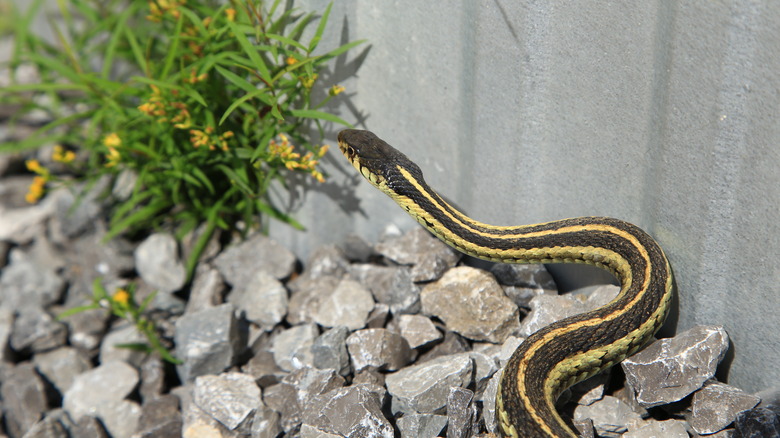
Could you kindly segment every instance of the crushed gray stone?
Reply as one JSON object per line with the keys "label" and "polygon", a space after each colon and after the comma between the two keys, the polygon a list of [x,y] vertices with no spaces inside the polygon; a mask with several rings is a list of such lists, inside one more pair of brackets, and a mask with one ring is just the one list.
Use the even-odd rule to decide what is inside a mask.
{"label": "crushed gray stone", "polygon": [[374,308],[374,301],[371,293],[358,282],[348,279],[342,279],[337,286],[324,296],[320,298],[319,307],[313,317],[314,322],[324,327],[346,326],[349,330],[355,330],[365,327],[369,314]]}
{"label": "crushed gray stone", "polygon": [[438,414],[443,413],[451,387],[466,387],[471,383],[473,374],[473,363],[466,353],[449,356],[443,356],[420,364],[409,366],[386,376],[386,387],[392,398],[392,412],[397,413],[431,413]]}
{"label": "crushed gray stone", "polygon": [[183,363],[177,366],[177,371],[181,380],[185,382],[193,381],[197,376],[219,373],[233,366],[239,355],[243,353],[246,342],[240,334],[237,320],[234,315],[234,307],[230,304],[225,304],[183,316],[176,322],[176,329],[175,342],[177,346],[176,354]]}
{"label": "crushed gray stone", "polygon": [[252,236],[246,240],[226,249],[215,258],[214,263],[226,282],[235,287],[241,287],[249,282],[253,274],[259,270],[264,270],[277,279],[283,279],[289,277],[295,269],[296,257],[288,250],[275,241],[259,233]]}
{"label": "crushed gray stone", "polygon": [[[493,265],[488,272],[477,268],[419,227],[406,234],[390,227],[375,248],[356,235],[339,245],[319,248],[300,266],[294,255],[271,239],[258,234],[219,251],[225,235],[214,237],[190,284],[183,284],[178,246],[167,234],[152,235],[141,244],[120,240],[101,243],[108,225],[95,212],[100,205],[87,203],[71,220],[60,215],[69,199],[55,191],[34,207],[2,201],[9,192],[24,196],[28,177],[9,186],[0,178],[0,226],[10,217],[26,221],[0,228],[0,319],[2,415],[9,437],[215,437],[331,437],[396,436],[484,436],[496,432],[495,397],[503,366],[525,336],[553,320],[608,302],[618,289],[612,286],[558,296],[551,275],[541,265]],[[719,328],[700,327],[649,347],[676,359],[630,357],[626,387],[614,386],[617,375],[603,374],[573,387],[560,398],[564,414],[574,412],[584,436],[622,436],[626,437],[706,435],[715,438],[777,431],[776,403],[753,405],[758,398],[711,379],[728,342]],[[139,298],[160,289],[145,315],[156,322],[163,343],[183,364],[173,367],[154,355],[117,348],[118,343],[146,341],[133,327],[101,308],[55,320],[62,310],[85,304],[92,294],[92,281],[100,276],[108,291],[135,281]],[[673,396],[667,394],[677,382],[696,384]],[[181,254],[189,254],[196,231],[182,241]],[[559,315],[549,307],[562,303],[572,309]],[[646,410],[668,400],[681,400],[672,405]],[[156,261],[143,247],[163,257]],[[667,380],[657,369],[671,370]]]}
{"label": "crushed gray stone", "polygon": [[186,271],[183,263],[179,258],[177,241],[172,235],[165,233],[155,233],[150,236],[137,247],[135,253],[136,268],[141,278],[154,288],[164,292],[173,292],[179,290],[184,284],[186,280]]}
{"label": "crushed gray stone", "polygon": [[261,402],[261,390],[255,383],[252,376],[245,374],[233,372],[229,372],[218,375],[208,375],[200,376],[195,379],[193,390],[193,401],[199,408],[221,423],[230,430],[235,430],[250,417]]}
{"label": "crushed gray stone", "polygon": [[697,326],[673,338],[658,340],[643,350],[622,362],[621,365],[626,375],[627,383],[635,392],[637,401],[646,408],[662,405],[680,400],[702,387],[705,382],[714,376],[717,366],[723,358],[729,346],[728,336],[721,326]]}
{"label": "crushed gray stone", "polygon": [[438,317],[447,325],[448,329],[474,340],[500,343],[519,329],[519,315],[517,306],[505,295],[493,276],[482,270],[464,266],[451,269],[444,274],[441,279],[425,286],[421,293],[422,312],[427,315]]}
{"label": "crushed gray stone", "polygon": [[397,370],[409,363],[412,356],[412,351],[407,341],[401,336],[386,329],[365,329],[356,331],[347,338],[346,342],[353,368],[357,371],[370,368],[392,371]]}

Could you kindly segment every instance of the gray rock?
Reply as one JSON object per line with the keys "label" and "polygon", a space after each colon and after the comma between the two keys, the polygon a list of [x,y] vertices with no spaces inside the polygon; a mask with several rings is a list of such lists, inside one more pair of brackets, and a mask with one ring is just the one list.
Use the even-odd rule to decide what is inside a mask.
{"label": "gray rock", "polygon": [[375,303],[374,308],[369,315],[366,324],[366,328],[384,328],[390,315],[390,310],[388,304],[379,303]]}
{"label": "gray rock", "polygon": [[140,406],[135,403],[125,399],[139,383],[139,377],[137,371],[128,364],[118,361],[112,361],[85,372],[76,377],[71,386],[65,393],[63,397],[63,408],[76,423],[83,417],[90,416],[98,417],[112,436],[128,437],[135,431],[141,412]]}
{"label": "gray rock", "polygon": [[529,303],[530,311],[521,324],[519,334],[525,338],[542,328],[556,321],[567,317],[585,312],[587,309],[585,303],[579,300],[572,295],[551,295],[542,294],[533,297]]}
{"label": "gray rock", "polygon": [[25,432],[22,438],[69,438],[68,428],[56,416],[46,415],[43,419],[37,422],[29,429]]}
{"label": "gray rock", "polygon": [[293,325],[314,322],[314,316],[317,312],[320,306],[320,301],[338,286],[341,280],[340,278],[326,275],[318,278],[300,277],[288,284],[291,291],[288,309],[287,322]]}
{"label": "gray rock", "polygon": [[463,337],[456,333],[448,330],[444,335],[444,340],[437,344],[431,349],[423,354],[417,359],[417,363],[421,363],[438,357],[457,354],[469,351],[471,349],[469,343]]}
{"label": "gray rock", "polygon": [[412,265],[411,277],[414,282],[420,282],[436,280],[445,272],[456,265],[462,255],[436,238],[423,228],[414,228],[402,236],[387,239],[376,245],[377,252],[401,265]]}
{"label": "gray rock", "polygon": [[345,256],[349,261],[359,263],[367,263],[376,253],[373,247],[361,237],[355,234],[349,234],[344,239],[341,245]]}
{"label": "gray rock", "polygon": [[345,380],[331,369],[325,370],[321,370],[309,367],[305,367],[297,370],[291,373],[283,379],[283,383],[288,385],[294,388],[297,400],[299,405],[304,408],[308,405],[313,398],[330,391],[344,386]]}
{"label": "gray rock", "polygon": [[347,338],[346,342],[354,370],[358,371],[369,367],[391,371],[396,370],[408,364],[411,359],[412,352],[406,340],[401,336],[384,329],[363,329],[353,333]]}
{"label": "gray rock", "polygon": [[623,361],[621,365],[626,375],[627,383],[634,390],[638,403],[647,408],[680,400],[699,388],[709,379],[713,377],[717,366],[724,356],[728,348],[728,337],[724,329],[718,326],[697,326],[673,338],[656,341],[642,351]]}
{"label": "gray rock", "polygon": [[776,437],[780,436],[780,405],[773,404],[763,407],[757,407],[743,412],[739,414],[734,424],[735,428],[734,434],[734,438],[753,438]]}
{"label": "gray rock", "polygon": [[134,438],[160,438],[176,436],[182,434],[182,417],[179,407],[179,401],[177,397],[171,394],[166,394],[143,404],[141,410],[141,415],[138,424],[138,431]]}
{"label": "gray rock", "polygon": [[396,423],[400,432],[401,438],[435,437],[440,435],[442,431],[447,424],[448,419],[446,415],[426,414],[408,414],[398,419]]}
{"label": "gray rock", "polygon": [[71,386],[77,376],[91,368],[92,366],[88,357],[78,350],[72,347],[66,346],[51,351],[37,354],[33,356],[33,362],[38,372],[46,378],[57,390],[60,394],[64,394]]}
{"label": "gray rock", "polygon": [[[690,438],[684,421],[672,419],[671,420],[661,421],[652,420],[648,421],[643,421],[634,425],[630,425],[628,431],[622,435],[622,438],[651,438],[655,437],[672,438]],[[710,435],[707,438],[717,438]]]}
{"label": "gray rock", "polygon": [[492,357],[483,353],[475,351],[470,351],[468,353],[474,364],[474,371],[473,378],[475,385],[475,391],[478,395],[482,393],[494,374],[496,374],[499,370],[498,362]]}
{"label": "gray rock", "polygon": [[66,268],[64,273],[70,284],[69,294],[73,293],[74,288],[79,291],[84,291],[86,295],[91,297],[94,279],[101,278],[103,284],[116,282],[126,273],[132,272],[135,268],[135,262],[133,256],[133,246],[121,237],[115,237],[105,242],[105,231],[99,226],[96,231],[85,234],[73,240],[61,243],[65,248]]}
{"label": "gray rock", "polygon": [[219,271],[207,263],[199,263],[195,271],[188,301],[185,309],[185,313],[192,313],[218,306],[222,301],[222,295],[225,289],[225,284]]}
{"label": "gray rock", "polygon": [[393,267],[359,264],[350,266],[350,275],[364,286],[370,290],[376,302],[388,305],[392,314],[417,313],[420,309],[420,289],[412,280],[410,267]]}
{"label": "gray rock", "polygon": [[315,249],[308,258],[303,276],[313,279],[320,278],[324,276],[333,276],[339,278],[344,276],[348,271],[349,267],[349,263],[342,249],[334,245],[326,245]]}
{"label": "gray rock", "polygon": [[277,365],[271,352],[264,350],[259,350],[241,369],[241,371],[254,377],[256,382],[263,388],[265,388],[280,382],[283,377],[287,374]]}
{"label": "gray rock", "polygon": [[489,433],[498,434],[498,426],[495,409],[497,392],[501,377],[501,371],[494,374],[489,380],[482,394],[478,399],[482,401],[482,417],[486,429]]}
{"label": "gray rock", "polygon": [[586,419],[591,419],[598,434],[603,437],[609,437],[620,438],[621,434],[628,430],[628,423],[636,421],[640,421],[641,417],[631,409],[631,407],[613,396],[605,396],[604,398],[589,405],[578,405],[574,411],[574,417],[575,421]]}
{"label": "gray rock", "polygon": [[327,331],[315,339],[311,348],[313,366],[320,369],[332,369],[344,377],[350,373],[350,361],[346,346],[346,339],[349,334],[347,327],[341,326],[337,326]]}
{"label": "gray rock", "polygon": [[97,183],[89,187],[83,184],[77,184],[74,188],[63,190],[61,196],[57,197],[54,228],[65,236],[71,238],[75,237],[94,227],[102,210],[99,197],[103,195],[110,183],[109,176],[105,174],[103,178],[98,179]]}
{"label": "gray rock", "polygon": [[446,324],[448,329],[474,340],[484,340],[496,343],[502,342],[510,335],[519,329],[519,312],[517,306],[505,295],[493,276],[482,270],[464,266],[451,269],[438,281],[428,284],[421,292],[422,311],[427,315],[439,317]]}
{"label": "gray rock", "polygon": [[67,339],[67,329],[64,324],[56,320],[46,312],[37,307],[27,307],[22,309],[14,321],[13,329],[10,338],[10,345],[13,350],[20,352],[29,350],[33,352],[40,352],[54,349],[64,345]]}
{"label": "gray rock", "polygon": [[281,332],[273,340],[272,352],[276,363],[282,370],[291,371],[298,369],[311,364],[311,347],[315,339],[319,334],[317,328],[314,324],[302,324],[304,325],[295,326]]}
{"label": "gray rock", "polygon": [[8,350],[9,341],[15,319],[13,311],[0,305],[0,363],[8,360],[9,348]]}
{"label": "gray rock", "polygon": [[704,386],[693,394],[690,414],[686,417],[689,423],[698,434],[711,434],[722,430],[734,421],[739,413],[753,408],[760,402],[760,398],[754,395],[750,395],[739,389],[725,384],[709,380]]}
{"label": "gray rock", "polygon": [[427,345],[433,342],[437,341],[443,337],[442,333],[438,331],[430,319],[422,315],[399,315],[397,321],[398,326],[400,333],[407,341],[411,348],[415,348]]}
{"label": "gray rock", "polygon": [[235,372],[228,372],[217,376],[211,375],[200,376],[196,378],[193,390],[193,400],[196,405],[230,430],[235,430],[251,416],[262,402],[260,388],[256,385],[252,376]]}
{"label": "gray rock", "polygon": [[342,435],[333,434],[325,432],[313,426],[306,424],[302,424],[300,430],[300,438],[342,438]]}
{"label": "gray rock", "polygon": [[258,325],[264,330],[269,331],[283,320],[288,308],[288,294],[283,284],[274,277],[263,270],[258,270],[249,278],[248,282],[240,286],[235,287],[229,295],[227,300],[235,306],[237,311],[249,321]]}
{"label": "gray rock", "polygon": [[29,363],[23,363],[13,367],[4,373],[2,386],[0,388],[0,395],[2,396],[6,427],[11,437],[20,437],[42,418],[48,408],[45,387],[43,381],[35,371],[33,364]]}
{"label": "gray rock", "polygon": [[547,270],[544,265],[538,264],[524,264],[496,263],[491,266],[490,271],[496,278],[499,284],[506,286],[510,286],[520,288],[525,288],[533,290],[533,295],[548,294],[557,294],[557,287],[551,275]]}
{"label": "gray rock", "polygon": [[161,396],[165,388],[166,371],[162,360],[156,355],[148,355],[142,363],[139,368],[141,376],[141,383],[139,388],[139,392],[145,409],[147,404]]}
{"label": "gray rock", "polygon": [[251,434],[251,438],[277,438],[282,431],[279,413],[267,406],[261,405],[256,411],[252,421]]}
{"label": "gray rock", "polygon": [[[603,398],[606,386],[609,384],[611,374],[609,370],[607,370],[576,384],[570,388],[568,390],[571,395],[571,399],[581,405],[589,405]],[[634,407],[630,403],[626,403],[634,410]],[[622,398],[618,397],[621,401],[625,401]]]}
{"label": "gray rock", "polygon": [[177,371],[181,380],[188,383],[200,375],[220,373],[234,364],[236,359],[243,351],[245,347],[245,341],[239,331],[238,323],[234,315],[233,305],[224,304],[217,307],[185,315],[177,320],[175,338],[176,356],[185,362],[177,367]]}
{"label": "gray rock", "polygon": [[449,392],[447,404],[448,430],[447,434],[448,438],[469,438],[478,433],[479,429],[476,424],[477,420],[477,414],[476,407],[473,403],[474,393],[468,389],[457,387],[452,387]]}
{"label": "gray rock", "polygon": [[371,293],[358,282],[348,279],[343,279],[330,293],[321,298],[319,308],[313,316],[314,321],[325,327],[345,326],[351,330],[356,330],[365,327],[368,315],[374,309],[374,302]]}
{"label": "gray rock", "polygon": [[69,340],[71,345],[80,349],[86,352],[92,353],[99,348],[104,333],[110,316],[110,314],[106,309],[99,308],[87,310],[71,315],[64,320],[69,329]]}
{"label": "gray rock", "polygon": [[121,321],[106,334],[100,346],[99,359],[100,363],[105,363],[115,360],[126,362],[138,368],[147,356],[146,352],[128,348],[122,348],[121,345],[126,344],[143,344],[147,343],[146,337],[133,325],[126,321]]}
{"label": "gray rock", "polygon": [[271,239],[261,234],[255,234],[237,245],[230,247],[224,251],[214,260],[214,264],[223,276],[226,282],[234,287],[240,287],[249,282],[253,273],[259,270],[264,270],[277,279],[283,279],[289,277],[295,269],[296,258],[290,251]]}
{"label": "gray rock", "polygon": [[134,401],[126,400],[110,400],[101,403],[97,410],[98,417],[112,438],[130,438],[136,432],[141,417],[142,411],[141,406]]}
{"label": "gray rock", "polygon": [[414,413],[443,413],[451,387],[466,387],[472,382],[473,364],[467,353],[436,358],[424,363],[407,367],[386,376],[386,387],[392,398],[392,409],[393,413],[401,412],[405,414]]}
{"label": "gray rock", "polygon": [[90,416],[83,416],[80,420],[76,421],[74,426],[71,429],[71,437],[90,438],[110,438],[103,425],[97,418]]}
{"label": "gray rock", "polygon": [[186,271],[178,253],[177,243],[172,235],[164,233],[156,233],[151,235],[138,246],[134,254],[135,258],[136,269],[143,280],[154,288],[164,292],[173,292],[179,290],[184,284],[186,280]]}
{"label": "gray rock", "polygon": [[45,308],[60,300],[64,287],[64,282],[53,269],[41,265],[22,250],[15,248],[10,253],[10,263],[0,271],[0,302],[4,307],[17,310],[30,307]]}
{"label": "gray rock", "polygon": [[303,415],[303,422],[321,431],[349,438],[375,437],[394,438],[393,428],[382,413],[380,396],[361,385],[335,389],[321,395],[311,398],[307,404]]}
{"label": "gray rock", "polygon": [[299,405],[295,387],[287,383],[280,383],[266,388],[263,395],[263,399],[270,408],[279,413],[280,417],[279,423],[283,431],[289,432],[297,427],[301,424],[301,407]]}

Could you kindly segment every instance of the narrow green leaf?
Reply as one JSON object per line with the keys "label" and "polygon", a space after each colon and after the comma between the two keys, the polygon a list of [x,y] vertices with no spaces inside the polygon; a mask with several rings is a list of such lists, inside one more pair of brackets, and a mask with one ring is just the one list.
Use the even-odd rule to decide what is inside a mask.
{"label": "narrow green leaf", "polygon": [[315,50],[320,41],[325,29],[330,13],[333,3],[331,2],[327,7],[322,16],[318,25],[318,27],[310,43],[308,52],[311,53]]}
{"label": "narrow green leaf", "polygon": [[271,79],[269,71],[264,61],[256,49],[248,40],[243,32],[240,31],[235,23],[228,21],[228,25],[235,36],[239,44],[242,48],[244,52],[252,62],[252,67],[256,69],[259,75],[266,83],[270,83],[270,79]]}
{"label": "narrow green leaf", "polygon": [[280,35],[268,33],[264,35],[269,38],[274,39],[290,46],[295,47],[305,52],[308,49],[304,45],[298,42],[293,39]]}
{"label": "narrow green leaf", "polygon": [[146,58],[138,42],[138,39],[133,32],[130,26],[125,27],[125,37],[130,47],[134,57],[136,63],[142,72],[149,74],[147,62]]}
{"label": "narrow green leaf", "polygon": [[226,69],[218,65],[215,65],[215,69],[224,77],[232,83],[238,87],[242,89],[248,93],[252,93],[257,91],[257,87],[245,79]]}

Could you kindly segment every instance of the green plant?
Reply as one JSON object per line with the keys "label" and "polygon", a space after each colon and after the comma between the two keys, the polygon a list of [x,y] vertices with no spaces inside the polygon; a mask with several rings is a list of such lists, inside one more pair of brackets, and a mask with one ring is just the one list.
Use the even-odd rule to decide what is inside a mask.
{"label": "green plant", "polygon": [[[61,20],[51,22],[58,42],[53,46],[32,33],[30,26],[43,1],[34,0],[24,14],[12,10],[15,41],[11,70],[24,63],[35,65],[42,81],[36,84],[10,84],[0,99],[22,105],[22,114],[34,109],[46,111],[51,120],[27,138],[1,146],[5,151],[20,150],[56,144],[54,160],[69,166],[68,173],[89,184],[108,174],[115,182],[122,171],[136,176],[130,196],[112,201],[108,237],[163,227],[173,229],[179,238],[201,225],[206,224],[186,265],[190,276],[204,246],[216,229],[235,230],[238,222],[245,223],[244,231],[255,228],[263,214],[302,229],[294,219],[270,203],[267,194],[270,182],[292,172],[304,172],[320,182],[325,178],[317,166],[327,147],[310,142],[307,135],[315,126],[323,137],[323,123],[350,124],[320,108],[345,89],[334,83],[321,101],[312,103],[312,90],[325,63],[362,42],[351,42],[326,53],[315,55],[331,10],[330,4],[322,13],[310,40],[302,42],[306,29],[317,21],[316,16],[283,9],[278,0],[265,7],[257,1],[161,0],[141,1],[59,0]],[[45,193],[46,185],[63,180],[36,161],[28,161],[28,167],[38,175],[27,200],[34,201]]]}
{"label": "green plant", "polygon": [[157,334],[157,329],[154,323],[143,314],[156,293],[149,294],[140,304],[136,303],[135,288],[133,284],[116,290],[113,295],[109,295],[99,278],[93,281],[93,296],[90,304],[69,309],[58,315],[59,320],[84,311],[93,309],[106,308],[115,316],[126,320],[135,326],[138,331],[146,337],[148,344],[139,343],[119,344],[115,347],[132,349],[148,353],[157,352],[162,359],[174,364],[182,364],[180,360],[174,357],[163,344]]}

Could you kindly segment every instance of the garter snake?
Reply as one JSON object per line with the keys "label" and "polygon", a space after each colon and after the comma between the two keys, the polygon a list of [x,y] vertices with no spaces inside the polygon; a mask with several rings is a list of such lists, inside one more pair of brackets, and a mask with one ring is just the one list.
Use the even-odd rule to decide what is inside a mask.
{"label": "garter snake", "polygon": [[555,409],[555,403],[560,393],[570,386],[614,365],[644,346],[665,321],[672,294],[672,272],[663,251],[649,235],[636,226],[618,219],[603,217],[581,217],[536,224],[515,226],[493,226],[473,220],[451,206],[425,183],[421,169],[403,154],[369,131],[345,130],[338,134],[339,148],[353,166],[372,184],[388,195],[422,225],[443,241],[465,254],[495,262],[514,263],[586,263],[608,270],[620,280],[621,290],[615,299],[601,308],[555,322],[528,337],[514,353],[504,368],[496,398],[496,409],[500,434],[513,437],[572,437],[576,435]]}

